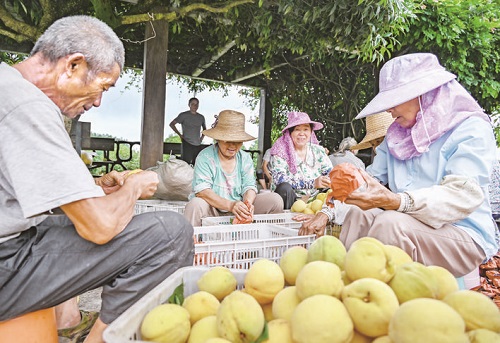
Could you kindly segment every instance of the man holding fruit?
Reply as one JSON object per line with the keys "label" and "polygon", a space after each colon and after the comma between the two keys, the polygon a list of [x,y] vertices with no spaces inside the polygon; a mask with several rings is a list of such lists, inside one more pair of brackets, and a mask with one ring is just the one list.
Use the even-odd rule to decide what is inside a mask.
{"label": "man holding fruit", "polygon": [[[178,268],[193,264],[193,228],[181,215],[173,212],[152,212],[134,216],[134,207],[137,199],[151,197],[157,189],[158,175],[150,171],[134,173],[113,171],[95,181],[73,147],[64,125],[63,116],[74,118],[95,106],[99,107],[104,92],[115,85],[124,65],[124,46],[111,28],[97,19],[85,15],[61,18],[53,23],[37,41],[29,57],[13,67],[0,63],[0,136],[3,143],[0,147],[0,260],[0,322],[34,311],[56,306],[89,290],[102,287],[102,304],[100,314],[85,342],[103,342],[102,334],[107,325]],[[76,317],[71,326],[83,321],[77,309]],[[85,337],[80,336],[70,338],[80,340]]]}

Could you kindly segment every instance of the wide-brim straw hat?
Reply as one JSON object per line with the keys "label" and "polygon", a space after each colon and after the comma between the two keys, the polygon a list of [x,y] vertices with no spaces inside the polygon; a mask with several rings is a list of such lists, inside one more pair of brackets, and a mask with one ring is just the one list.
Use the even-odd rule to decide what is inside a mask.
{"label": "wide-brim straw hat", "polygon": [[361,150],[370,148],[373,146],[369,143],[371,141],[385,136],[389,126],[393,123],[394,119],[390,113],[386,112],[382,112],[366,117],[366,133],[364,138],[358,144],[351,147],[350,150]]}
{"label": "wide-brim straw hat", "polygon": [[436,56],[429,53],[417,53],[399,56],[388,61],[381,69],[379,77],[379,92],[355,118],[359,119],[384,111],[418,97],[456,78],[457,76],[447,71],[440,64]]}
{"label": "wide-brim straw hat", "polygon": [[314,131],[319,130],[323,128],[323,124],[320,123],[315,121],[312,121],[307,113],[303,112],[290,112],[286,115],[288,116],[288,121],[287,126],[282,130],[282,134],[283,133],[290,128],[300,125],[305,124],[312,124],[312,128]]}
{"label": "wide-brim straw hat", "polygon": [[212,128],[202,131],[202,134],[213,139],[218,141],[239,142],[244,142],[254,140],[257,138],[245,132],[245,114],[231,110],[222,110],[219,114]]}

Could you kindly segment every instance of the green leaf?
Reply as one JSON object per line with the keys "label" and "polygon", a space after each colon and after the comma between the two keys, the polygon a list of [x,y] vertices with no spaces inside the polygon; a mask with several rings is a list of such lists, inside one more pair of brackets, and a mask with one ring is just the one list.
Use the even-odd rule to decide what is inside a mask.
{"label": "green leaf", "polygon": [[168,303],[173,304],[182,305],[184,301],[184,285],[182,282],[174,291],[172,295],[168,298]]}
{"label": "green leaf", "polygon": [[263,330],[260,336],[253,342],[251,343],[261,343],[269,339],[269,332],[267,322],[266,322]]}

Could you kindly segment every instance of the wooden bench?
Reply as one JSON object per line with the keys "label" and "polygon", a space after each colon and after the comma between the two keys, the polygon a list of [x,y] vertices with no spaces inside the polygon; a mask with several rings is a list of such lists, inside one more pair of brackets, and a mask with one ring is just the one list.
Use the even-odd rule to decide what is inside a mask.
{"label": "wooden bench", "polygon": [[101,161],[96,161],[95,159],[89,169],[99,168],[104,166],[106,169],[106,173],[110,172],[114,167],[117,163],[117,161],[110,158],[110,152],[115,151],[115,140],[112,138],[102,138],[92,137],[88,140],[82,140],[82,150],[91,150],[95,152],[102,151],[104,159]]}
{"label": "wooden bench", "polygon": [[180,158],[181,154],[181,143],[176,143],[164,142],[163,145],[163,154],[171,155],[175,155],[178,158]]}

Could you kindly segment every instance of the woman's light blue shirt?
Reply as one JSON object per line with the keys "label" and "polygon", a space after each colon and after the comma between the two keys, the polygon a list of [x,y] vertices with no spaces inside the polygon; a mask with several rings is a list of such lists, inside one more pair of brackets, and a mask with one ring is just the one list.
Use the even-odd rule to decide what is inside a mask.
{"label": "woman's light blue shirt", "polygon": [[383,183],[389,186],[390,190],[397,193],[425,188],[440,184],[442,178],[447,175],[463,175],[476,179],[483,191],[485,200],[482,205],[466,218],[452,224],[459,227],[469,234],[477,244],[483,248],[488,258],[496,254],[498,247],[495,242],[494,235],[495,229],[489,202],[489,192],[488,188],[493,165],[496,158],[496,143],[491,125],[482,119],[475,117],[470,117],[431,144],[428,151],[417,157],[404,161],[398,160],[388,153],[388,148],[385,141],[376,149],[377,153],[372,164],[366,169],[369,173]]}
{"label": "woman's light blue shirt", "polygon": [[200,152],[196,160],[192,185],[194,194],[193,195],[205,189],[212,189],[218,195],[226,199],[233,201],[237,201],[242,200],[245,192],[251,189],[257,192],[253,161],[250,155],[242,150],[238,151],[235,157],[236,161],[236,166],[232,173],[225,173],[221,166],[218,154],[218,144],[213,144]]}

